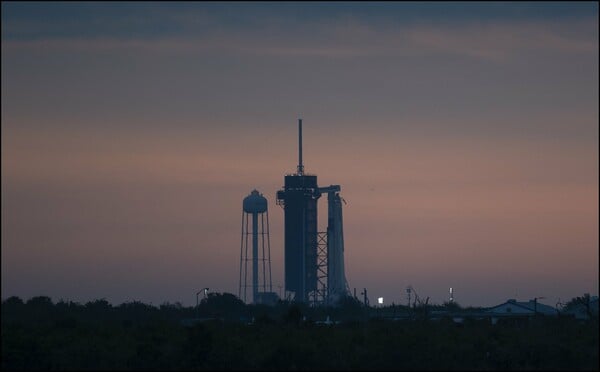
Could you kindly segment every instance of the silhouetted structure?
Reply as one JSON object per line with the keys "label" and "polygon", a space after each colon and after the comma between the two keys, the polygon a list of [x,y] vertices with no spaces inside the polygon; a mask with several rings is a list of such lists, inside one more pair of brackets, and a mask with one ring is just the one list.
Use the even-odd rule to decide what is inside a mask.
{"label": "silhouetted structure", "polygon": [[[340,185],[331,185],[327,187],[319,188],[316,175],[305,174],[302,158],[302,120],[299,118],[299,160],[296,173],[286,175],[284,179],[284,189],[277,192],[277,203],[284,206],[285,222],[285,290],[293,293],[293,299],[298,302],[325,303],[332,302],[341,296],[350,293],[345,278],[343,253],[344,249],[341,199],[339,195]],[[323,192],[328,194],[328,226],[326,232],[318,232],[317,203]]]}
{"label": "silhouetted structure", "polygon": [[[261,303],[274,303],[277,296],[272,291],[270,248],[269,230],[268,209],[267,199],[262,196],[257,190],[253,190],[243,201],[241,242],[240,259],[240,272],[239,297],[242,298],[242,289],[243,291],[243,299],[247,303],[247,291],[248,287],[252,287],[252,301],[254,304]],[[247,279],[248,275],[248,264],[250,260],[252,263],[252,284],[248,285]],[[251,260],[248,256],[249,240],[251,236],[252,242],[252,251]],[[252,229],[250,234],[249,225],[249,220],[251,216],[252,222]],[[259,260],[262,265],[262,276],[259,270]],[[261,248],[259,251],[259,239]]]}

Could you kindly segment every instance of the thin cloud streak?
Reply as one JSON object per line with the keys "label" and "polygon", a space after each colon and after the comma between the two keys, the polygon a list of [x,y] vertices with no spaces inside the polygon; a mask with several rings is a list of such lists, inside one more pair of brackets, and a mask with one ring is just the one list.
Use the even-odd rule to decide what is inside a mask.
{"label": "thin cloud streak", "polygon": [[[122,49],[148,51],[159,53],[204,53],[220,51],[227,53],[284,56],[294,56],[340,58],[378,56],[420,56],[430,54],[452,54],[493,61],[510,60],[525,52],[526,54],[543,52],[556,53],[598,54],[598,26],[597,18],[571,21],[503,22],[481,24],[477,22],[466,23],[460,26],[427,26],[418,24],[400,27],[387,25],[376,26],[357,21],[348,21],[341,24],[330,23],[307,26],[298,26],[284,31],[273,29],[223,32],[195,38],[183,37],[165,38],[60,38],[25,40],[4,40],[2,47],[6,52],[22,49],[51,50],[71,50],[91,52],[104,52]],[[309,35],[310,44],[299,35]]]}

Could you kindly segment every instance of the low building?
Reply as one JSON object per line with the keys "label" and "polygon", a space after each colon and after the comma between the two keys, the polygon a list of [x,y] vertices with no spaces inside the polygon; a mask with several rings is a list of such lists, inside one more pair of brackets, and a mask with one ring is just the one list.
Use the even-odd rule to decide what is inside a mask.
{"label": "low building", "polygon": [[490,315],[492,324],[496,324],[499,319],[506,318],[518,318],[527,319],[536,315],[553,316],[558,316],[558,310],[551,306],[539,303],[536,299],[525,302],[516,301],[515,299],[510,299],[505,302],[487,309],[484,311]]}

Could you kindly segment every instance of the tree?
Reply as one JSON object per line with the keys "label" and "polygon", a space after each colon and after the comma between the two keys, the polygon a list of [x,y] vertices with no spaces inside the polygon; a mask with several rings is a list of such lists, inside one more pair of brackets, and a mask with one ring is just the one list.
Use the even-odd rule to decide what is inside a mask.
{"label": "tree", "polygon": [[236,296],[230,293],[210,293],[206,298],[202,300],[199,306],[199,312],[205,316],[216,317],[221,317],[239,320],[240,316],[244,315],[246,308],[246,304]]}
{"label": "tree", "polygon": [[2,305],[11,306],[20,306],[24,305],[24,303],[19,297],[15,296],[11,296],[2,302]]}
{"label": "tree", "polygon": [[36,308],[48,308],[53,306],[53,304],[51,298],[46,296],[36,296],[34,297],[33,297],[27,301],[27,306],[30,306]]}
{"label": "tree", "polygon": [[572,299],[564,305],[564,310],[568,311],[569,310],[573,310],[580,306],[583,306],[589,318],[591,318],[593,314],[592,313],[590,308],[590,304],[591,298],[589,293],[585,293],[583,296],[579,297],[579,296]]}

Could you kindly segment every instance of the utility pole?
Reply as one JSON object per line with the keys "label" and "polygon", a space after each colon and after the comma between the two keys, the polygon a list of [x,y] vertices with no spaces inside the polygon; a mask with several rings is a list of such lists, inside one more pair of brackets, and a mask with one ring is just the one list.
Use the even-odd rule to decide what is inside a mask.
{"label": "utility pole", "polygon": [[364,290],[361,294],[363,295],[363,301],[365,306],[368,307],[369,307],[369,302],[367,294],[367,290],[365,287]]}

